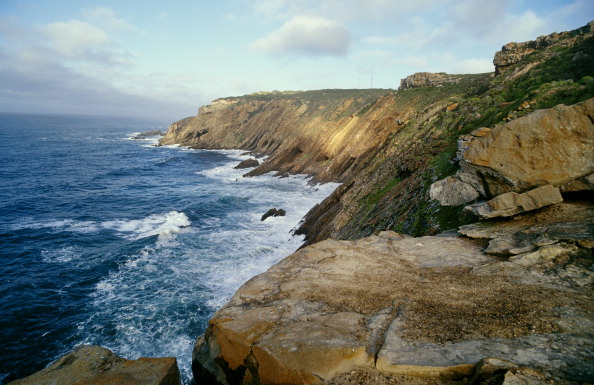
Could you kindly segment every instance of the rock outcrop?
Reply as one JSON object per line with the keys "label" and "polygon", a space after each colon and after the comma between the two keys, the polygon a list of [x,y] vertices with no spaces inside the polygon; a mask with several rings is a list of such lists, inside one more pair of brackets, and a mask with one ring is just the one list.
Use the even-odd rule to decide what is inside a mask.
{"label": "rock outcrop", "polygon": [[[399,376],[401,383],[417,384],[420,378],[435,384],[447,384],[480,377],[484,380],[509,372],[509,376],[528,376],[528,372],[514,371],[521,368],[559,383],[594,380],[594,355],[589,348],[594,338],[594,304],[591,300],[594,275],[590,269],[594,234],[589,233],[587,242],[551,240],[515,257],[519,262],[505,261],[486,253],[469,239],[444,236],[414,238],[384,231],[379,235],[353,241],[325,241],[302,249],[242,286],[231,300],[211,319],[207,332],[195,347],[193,367],[196,379],[224,384],[303,384],[346,383],[349,378],[369,377],[378,379]],[[491,225],[491,233],[510,231],[502,226]],[[587,212],[591,215],[593,207],[589,203]]]}
{"label": "rock outcrop", "polygon": [[[497,52],[494,57],[493,63],[495,67],[495,74],[499,75],[507,69],[521,61],[529,55],[538,50],[544,49],[552,45],[558,44],[564,47],[570,47],[580,42],[584,36],[594,32],[594,22],[590,22],[588,25],[578,30],[581,33],[576,33],[576,31],[556,33],[557,32],[544,36],[539,36],[536,40],[519,43],[513,42],[507,44],[502,47],[502,50]],[[534,66],[532,63],[527,69],[525,67],[518,70],[517,73],[524,72]]]}
{"label": "rock outcrop", "polygon": [[254,158],[250,158],[241,162],[236,166],[233,168],[237,169],[241,169],[258,167],[260,163],[255,159]]}
{"label": "rock outcrop", "polygon": [[269,210],[261,217],[261,221],[263,221],[270,217],[286,216],[286,211],[283,209],[279,209],[273,208]]}
{"label": "rock outcrop", "polygon": [[404,90],[421,87],[437,87],[442,86],[446,84],[455,84],[461,81],[461,77],[456,75],[451,75],[444,73],[419,72],[401,79],[399,90]]}
{"label": "rock outcrop", "polygon": [[8,383],[12,385],[115,385],[181,385],[180,374],[175,357],[163,358],[150,358],[142,357],[136,360],[123,359],[107,349],[97,346],[85,345],[79,347],[72,352],[62,357],[53,364],[46,368],[25,378]]}
{"label": "rock outcrop", "polygon": [[593,292],[594,205],[585,198],[594,185],[593,131],[594,113],[594,31],[590,25],[569,33],[554,34],[531,43],[512,44],[496,56],[497,74],[466,75],[416,74],[403,80],[400,91],[355,96],[352,90],[262,94],[220,100],[200,110],[200,115],[174,123],[161,143],[179,143],[197,148],[241,148],[269,156],[250,175],[273,171],[279,173],[308,173],[314,182],[343,181],[333,194],[310,211],[296,234],[305,234],[308,245],[242,286],[228,304],[217,312],[194,349],[193,370],[198,381],[226,384],[295,384],[404,383],[411,384],[568,383],[594,381],[594,355],[590,347],[594,341]]}
{"label": "rock outcrop", "polygon": [[563,200],[561,192],[592,190],[591,178],[594,172],[594,98],[572,106],[561,105],[545,110],[539,110],[492,129],[482,128],[459,139],[457,155],[461,168],[455,175],[433,183],[429,190],[430,197],[445,206],[461,205],[475,200],[481,196],[490,200],[466,206],[466,210],[482,218],[508,217],[558,203]]}

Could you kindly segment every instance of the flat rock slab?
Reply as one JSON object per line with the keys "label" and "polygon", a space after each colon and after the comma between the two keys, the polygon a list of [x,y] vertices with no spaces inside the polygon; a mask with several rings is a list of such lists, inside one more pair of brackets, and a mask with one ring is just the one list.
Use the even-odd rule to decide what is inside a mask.
{"label": "flat rock slab", "polygon": [[8,383],[11,385],[134,385],[181,385],[180,374],[175,357],[157,358],[142,357],[137,360],[129,360],[121,358],[109,350],[98,346],[85,345],[79,347],[71,353],[64,356],[50,366],[28,377]]}
{"label": "flat rock slab", "polygon": [[[551,372],[568,379],[594,379],[594,353],[590,348],[594,342],[594,308],[591,285],[555,285],[552,279],[542,286],[535,284],[534,274],[553,274],[554,268],[530,274],[527,283],[516,272],[510,277],[501,269],[494,275],[481,270],[507,262],[486,254],[473,240],[453,237],[409,237],[390,232],[378,235],[354,241],[324,241],[300,250],[242,286],[228,304],[216,313],[194,351],[194,370],[197,380],[233,384],[310,384],[335,383],[338,378],[366,371],[409,378],[428,378],[443,384],[472,376],[481,359],[493,357],[520,365]],[[562,268],[571,268],[591,276],[592,272],[581,265],[566,260]],[[533,270],[527,263],[524,269]]]}

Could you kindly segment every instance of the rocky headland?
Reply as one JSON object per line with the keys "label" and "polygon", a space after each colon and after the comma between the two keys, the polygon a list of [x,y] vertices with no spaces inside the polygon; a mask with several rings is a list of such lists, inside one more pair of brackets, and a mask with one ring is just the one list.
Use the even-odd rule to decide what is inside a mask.
{"label": "rocky headland", "polygon": [[306,236],[306,246],[248,282],[213,317],[194,349],[193,370],[197,384],[594,384],[594,204],[592,197],[594,175],[594,21],[579,29],[545,36],[530,42],[506,44],[494,57],[495,73],[470,75],[416,74],[403,79],[400,90],[333,90],[263,93],[220,99],[200,109],[198,115],[174,122],[160,142],[198,148],[243,149],[263,158],[245,177],[271,172],[309,174],[313,183],[342,182],[335,192],[309,212],[297,232]]}

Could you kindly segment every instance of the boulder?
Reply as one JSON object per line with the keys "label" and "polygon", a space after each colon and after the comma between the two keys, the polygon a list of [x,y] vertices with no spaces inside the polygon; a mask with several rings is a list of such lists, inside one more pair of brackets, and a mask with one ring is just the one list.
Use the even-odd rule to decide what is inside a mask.
{"label": "boulder", "polygon": [[461,179],[471,183],[479,191],[489,198],[508,192],[522,192],[548,184],[555,186],[561,186],[594,173],[594,158],[591,153],[594,146],[594,98],[582,102],[571,106],[560,105],[546,110],[539,110],[505,124],[493,128],[488,135],[473,138],[465,143],[466,149],[462,155],[460,173],[467,175]]}
{"label": "boulder", "polygon": [[438,201],[443,206],[458,206],[477,199],[481,195],[469,184],[464,182],[454,175],[434,183],[430,187],[429,192],[430,198]]}
{"label": "boulder", "polygon": [[240,169],[251,168],[259,166],[260,163],[256,159],[252,158],[250,158],[240,162],[236,167],[235,165],[234,169]]}
{"label": "boulder", "polygon": [[261,217],[261,221],[263,221],[270,217],[286,216],[286,211],[283,209],[279,209],[273,208],[269,210]]}
{"label": "boulder", "polygon": [[479,203],[465,207],[465,209],[482,218],[486,219],[498,217],[508,217],[558,203],[563,201],[559,188],[550,185],[546,185],[520,194],[513,192],[506,193],[498,196],[486,202]]}
{"label": "boulder", "polygon": [[121,358],[109,350],[98,346],[84,345],[77,348],[72,352],[62,357],[53,364],[44,369],[25,378],[11,382],[10,385],[93,385],[181,385],[180,374],[175,357],[157,358],[142,357],[136,360],[129,360]]}
{"label": "boulder", "polygon": [[[475,200],[480,196],[490,199],[506,193],[522,193],[534,190],[525,196],[508,195],[484,205],[469,207],[479,215],[488,217],[496,205],[504,205],[505,210],[521,200],[531,200],[534,194],[547,191],[557,196],[548,186],[546,190],[535,189],[548,185],[558,187],[563,192],[590,190],[594,187],[594,157],[591,152],[594,147],[594,98],[571,106],[559,105],[549,109],[536,111],[527,115],[491,129],[481,128],[459,138],[457,157],[461,168],[455,175],[433,183],[430,188],[430,196],[444,206],[465,204]],[[551,195],[549,201],[559,200]]]}
{"label": "boulder", "polygon": [[[594,274],[574,258],[584,250],[575,245],[564,264],[556,264],[540,270],[529,264],[521,264],[508,276],[505,269],[496,270],[497,274],[488,274],[488,268],[511,263],[489,256],[472,240],[446,236],[413,238],[390,232],[354,241],[328,240],[303,248],[243,285],[228,303],[213,316],[203,337],[197,342],[194,352],[193,370],[197,383],[245,384],[343,384],[350,379],[368,379],[372,383],[388,383],[387,379],[398,378],[400,383],[418,384],[422,383],[447,384],[472,377],[483,379],[503,375],[517,367],[537,368],[562,379],[593,378],[589,368],[594,367],[594,353],[587,347],[592,346],[594,326],[592,287],[583,278]],[[559,268],[573,271],[559,280]]]}

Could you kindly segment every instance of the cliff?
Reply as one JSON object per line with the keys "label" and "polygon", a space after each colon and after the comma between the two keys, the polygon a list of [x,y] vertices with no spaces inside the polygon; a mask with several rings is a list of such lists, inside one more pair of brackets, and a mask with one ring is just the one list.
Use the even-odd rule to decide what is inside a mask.
{"label": "cliff", "polygon": [[[338,181],[343,183],[333,194],[310,212],[297,232],[306,235],[307,245],[326,239],[357,239],[386,229],[412,235],[434,234],[473,221],[475,217],[462,210],[463,206],[440,206],[427,193],[431,183],[455,172],[457,168],[457,142],[459,137],[482,127],[492,127],[518,118],[536,110],[550,108],[560,103],[571,104],[594,96],[594,60],[593,23],[580,29],[539,38],[535,41],[504,46],[494,57],[498,75],[488,74],[470,75],[420,74],[409,77],[401,91],[381,90],[328,90],[303,92],[258,94],[217,100],[209,106],[201,107],[199,115],[173,123],[161,143],[168,144],[177,143],[195,148],[239,148],[270,156],[249,175],[274,171],[280,175],[286,172],[310,174],[315,182]],[[518,52],[518,47],[529,47],[530,52]]]}
{"label": "cliff", "polygon": [[[237,147],[272,155],[254,171],[306,172],[316,181],[337,180],[343,185],[309,213],[298,232],[306,234],[308,245],[245,284],[214,317],[195,347],[193,369],[198,382],[230,384],[316,384],[387,383],[482,384],[548,383],[565,384],[594,381],[594,357],[588,348],[594,340],[592,297],[593,282],[594,214],[591,198],[594,167],[594,23],[583,28],[505,47],[495,56],[496,74],[470,75],[418,74],[403,80],[401,89],[358,104],[351,98],[333,99],[330,112],[310,100],[313,94],[275,95],[253,115],[244,112],[244,125],[257,118],[270,124],[264,128],[255,124],[241,132],[239,122],[218,120],[226,129],[207,122],[214,117],[199,116],[174,124],[168,137],[187,137],[199,131],[199,140],[181,142],[196,147]],[[240,99],[211,114],[218,115],[235,110],[250,99]],[[297,112],[297,103],[304,113],[283,115],[282,104]],[[270,146],[271,141],[282,139],[281,145]],[[284,127],[280,138],[275,123]],[[300,119],[287,126],[286,118]],[[332,143],[340,152],[327,151]],[[314,116],[309,106],[323,113]],[[230,135],[241,140],[222,139]],[[346,113],[346,104],[355,108]]]}
{"label": "cliff", "polygon": [[563,384],[594,383],[594,304],[594,207],[591,197],[594,181],[594,21],[581,29],[541,37],[532,42],[507,44],[494,56],[495,74],[457,75],[419,73],[402,80],[400,90],[333,90],[262,93],[217,100],[200,108],[198,115],[173,123],[160,143],[215,149],[242,149],[269,156],[245,176],[269,172],[309,174],[314,182],[342,181],[335,192],[309,212],[297,233],[305,234],[308,245],[242,286],[231,300],[215,314],[194,348],[193,371],[198,383],[245,384]]}

